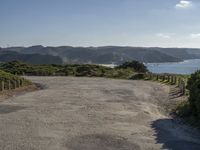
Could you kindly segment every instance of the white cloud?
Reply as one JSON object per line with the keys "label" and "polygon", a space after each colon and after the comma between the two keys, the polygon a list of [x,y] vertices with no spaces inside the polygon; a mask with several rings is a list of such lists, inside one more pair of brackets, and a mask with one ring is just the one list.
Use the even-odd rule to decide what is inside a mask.
{"label": "white cloud", "polygon": [[156,35],[156,36],[167,39],[171,38],[171,36],[169,34],[159,33],[157,34]]}
{"label": "white cloud", "polygon": [[199,38],[200,38],[200,33],[192,33],[191,35],[190,33],[190,38],[194,39]]}
{"label": "white cloud", "polygon": [[192,6],[192,2],[187,0],[181,0],[178,4],[177,3],[175,7],[178,9],[183,9],[190,8]]}

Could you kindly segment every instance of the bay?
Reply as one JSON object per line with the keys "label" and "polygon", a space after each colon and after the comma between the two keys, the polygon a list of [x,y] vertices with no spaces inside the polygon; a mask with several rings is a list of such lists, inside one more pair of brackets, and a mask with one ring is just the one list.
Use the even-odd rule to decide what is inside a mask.
{"label": "bay", "polygon": [[184,74],[191,74],[198,70],[200,70],[200,59],[192,59],[190,60],[186,60],[182,62],[165,63],[147,63],[145,64],[149,70],[150,71],[153,73],[167,73]]}

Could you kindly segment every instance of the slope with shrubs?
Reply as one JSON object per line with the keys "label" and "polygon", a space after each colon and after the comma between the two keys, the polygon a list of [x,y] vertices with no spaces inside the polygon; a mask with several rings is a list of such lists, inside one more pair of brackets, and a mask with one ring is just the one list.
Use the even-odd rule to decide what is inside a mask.
{"label": "slope with shrubs", "polygon": [[3,71],[9,72],[13,74],[24,75],[40,75],[45,76],[56,75],[73,76],[77,76],[82,77],[80,76],[97,77],[104,77],[115,78],[130,79],[140,73],[144,73],[148,71],[147,70],[146,68],[143,64],[136,61],[128,62],[120,66],[115,68],[111,68],[103,66],[91,64],[76,64],[56,65],[55,64],[49,65],[36,65],[28,64],[18,61],[11,61],[13,62],[4,63],[0,65],[0,69],[5,70]]}
{"label": "slope with shrubs", "polygon": [[21,83],[25,86],[26,85],[30,85],[31,83],[31,82],[23,78],[16,75],[14,75],[10,73],[8,73],[4,71],[0,70],[0,82],[4,81],[5,87],[8,88],[8,82],[9,80],[12,86],[14,80],[15,81],[19,81],[19,80],[23,82]]}
{"label": "slope with shrubs", "polygon": [[181,103],[178,107],[176,111],[178,115],[184,118],[190,123],[197,125],[199,128],[200,126],[200,71],[198,71],[191,75],[192,76],[188,79],[187,88],[189,91],[189,97],[188,101],[185,101]]}

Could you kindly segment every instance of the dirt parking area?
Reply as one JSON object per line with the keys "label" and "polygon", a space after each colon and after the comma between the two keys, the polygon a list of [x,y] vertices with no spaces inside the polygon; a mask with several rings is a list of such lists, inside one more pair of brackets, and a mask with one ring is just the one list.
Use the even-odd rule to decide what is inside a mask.
{"label": "dirt parking area", "polygon": [[172,118],[162,111],[162,104],[169,100],[169,87],[154,82],[144,81],[137,81],[119,80],[99,78],[86,78],[64,77],[26,77],[34,82],[42,84],[45,89],[26,93],[8,98],[0,103],[0,149],[3,150],[155,150],[160,149],[183,150],[200,150],[200,137],[198,132],[190,127]]}

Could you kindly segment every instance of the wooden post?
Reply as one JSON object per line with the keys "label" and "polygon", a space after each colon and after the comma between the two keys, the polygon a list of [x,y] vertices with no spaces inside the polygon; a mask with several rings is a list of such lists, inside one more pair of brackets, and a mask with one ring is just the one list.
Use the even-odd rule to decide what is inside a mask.
{"label": "wooden post", "polygon": [[167,82],[169,82],[169,75],[167,75]]}
{"label": "wooden post", "polygon": [[20,82],[21,88],[23,85],[23,79],[21,79]]}
{"label": "wooden post", "polygon": [[162,79],[164,83],[165,79],[165,75],[163,75],[163,79]]}
{"label": "wooden post", "polygon": [[18,80],[14,81],[16,82],[16,88],[18,88],[19,87]]}
{"label": "wooden post", "polygon": [[21,82],[22,81],[18,80],[19,87],[21,87]]}
{"label": "wooden post", "polygon": [[11,83],[9,79],[8,82],[8,90],[11,90]]}
{"label": "wooden post", "polygon": [[182,93],[184,96],[185,92],[185,82],[183,80],[182,82],[183,86],[182,84],[183,88]]}
{"label": "wooden post", "polygon": [[16,86],[16,81],[15,80],[13,81],[14,85],[14,89],[16,89],[17,85]]}
{"label": "wooden post", "polygon": [[4,81],[1,81],[1,91],[4,91],[4,85],[5,87],[4,82]]}
{"label": "wooden post", "polygon": [[145,79],[146,78],[149,79],[150,77],[148,76],[150,76],[148,72],[145,76],[145,74],[143,74]]}
{"label": "wooden post", "polygon": [[174,82],[175,86],[177,82],[177,77],[175,75],[174,77]]}
{"label": "wooden post", "polygon": [[181,78],[179,83],[181,84],[179,84],[180,94],[182,95],[186,94],[185,93],[186,86],[185,83]]}
{"label": "wooden post", "polygon": [[150,72],[149,77],[150,81],[152,78],[152,74]]}
{"label": "wooden post", "polygon": [[173,84],[173,76],[171,76],[171,84]]}
{"label": "wooden post", "polygon": [[179,78],[178,85],[180,89],[181,87],[181,78]]}
{"label": "wooden post", "polygon": [[156,76],[156,80],[159,80],[159,76],[157,74]]}

